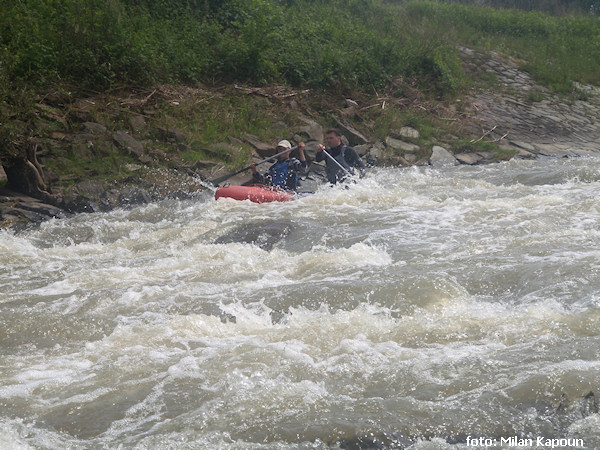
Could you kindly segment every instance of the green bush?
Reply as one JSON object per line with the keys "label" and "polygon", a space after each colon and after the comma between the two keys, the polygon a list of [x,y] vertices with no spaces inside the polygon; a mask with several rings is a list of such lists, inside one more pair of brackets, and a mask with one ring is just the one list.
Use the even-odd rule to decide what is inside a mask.
{"label": "green bush", "polygon": [[19,80],[41,86],[62,80],[84,88],[105,89],[116,84],[168,82],[241,82],[260,84],[274,82],[342,91],[379,89],[395,78],[412,78],[434,95],[441,97],[459,91],[466,83],[455,46],[466,45],[488,49],[499,48],[527,61],[526,67],[536,79],[557,91],[568,91],[573,80],[588,83],[600,83],[600,25],[596,18],[583,16],[558,18],[537,12],[530,13],[438,1],[332,0],[22,0],[5,4],[0,19],[0,47],[9,58],[2,65],[9,83]]}

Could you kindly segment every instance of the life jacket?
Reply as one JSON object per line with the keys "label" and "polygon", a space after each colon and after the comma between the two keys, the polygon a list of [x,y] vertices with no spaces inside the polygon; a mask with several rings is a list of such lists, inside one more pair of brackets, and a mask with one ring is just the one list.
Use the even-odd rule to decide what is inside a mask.
{"label": "life jacket", "polygon": [[[326,156],[326,165],[325,169],[327,177],[329,182],[333,184],[343,180],[347,175],[340,167],[340,165],[346,169],[352,175],[354,172],[353,168],[347,163],[345,159],[344,154],[346,148],[343,144],[340,153],[335,157],[331,156],[331,158]],[[332,157],[339,165],[331,159]]]}
{"label": "life jacket", "polygon": [[292,190],[296,190],[298,183],[298,176],[296,171],[290,171],[290,164],[295,160],[289,158],[282,161],[278,161],[271,167],[269,171],[271,175],[271,183],[275,186],[277,186],[283,189]]}

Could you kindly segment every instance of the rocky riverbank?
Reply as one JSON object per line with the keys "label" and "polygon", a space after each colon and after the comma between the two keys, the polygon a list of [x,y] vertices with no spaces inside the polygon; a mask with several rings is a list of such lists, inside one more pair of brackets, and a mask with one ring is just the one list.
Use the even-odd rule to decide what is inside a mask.
{"label": "rocky riverbank", "polygon": [[[281,138],[306,142],[309,161],[314,159],[316,146],[324,141],[324,129],[334,125],[342,131],[346,143],[355,147],[368,164],[376,166],[483,164],[512,158],[565,157],[590,155],[600,151],[600,89],[578,85],[571,96],[559,97],[538,85],[521,68],[523,63],[494,53],[486,54],[463,48],[461,52],[464,67],[475,79],[486,80],[488,84],[479,83],[468,95],[449,104],[422,100],[417,96],[380,95],[350,99],[344,97],[315,100],[315,93],[274,86],[259,88],[236,86],[216,89],[161,86],[149,92],[125,90],[117,94],[76,98],[67,92],[50,93],[39,101],[34,122],[20,125],[33,153],[33,160],[48,189],[26,195],[10,190],[13,180],[0,192],[0,226],[21,227],[53,217],[60,218],[72,213],[102,211],[171,197],[186,198],[203,189],[203,180],[210,180],[272,154],[275,143]],[[240,127],[235,134],[219,134],[209,142],[198,138],[197,129],[211,124],[201,106],[218,98],[225,99],[227,95],[243,97],[243,101],[258,105],[254,115],[263,113],[269,117],[264,135],[257,136]],[[382,130],[381,122],[391,107],[419,110],[440,123],[449,123],[451,131],[430,132],[417,120],[392,121]],[[322,168],[314,163],[311,170],[316,178],[322,177]],[[241,184],[249,180],[246,172],[230,181]],[[0,169],[0,183],[7,175]]]}

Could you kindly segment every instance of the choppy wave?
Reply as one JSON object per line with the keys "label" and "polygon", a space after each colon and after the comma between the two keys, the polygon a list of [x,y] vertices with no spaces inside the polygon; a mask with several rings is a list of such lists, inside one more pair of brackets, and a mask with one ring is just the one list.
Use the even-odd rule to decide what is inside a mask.
{"label": "choppy wave", "polygon": [[497,439],[514,436],[582,439],[587,449],[600,446],[597,391],[600,383],[600,296],[599,246],[600,242],[599,160],[518,161],[482,167],[373,169],[368,178],[347,187],[322,187],[317,193],[289,203],[260,205],[226,200],[165,201],[136,208],[50,221],[31,231],[0,233],[0,406],[0,447],[5,448],[465,448],[468,435]]}

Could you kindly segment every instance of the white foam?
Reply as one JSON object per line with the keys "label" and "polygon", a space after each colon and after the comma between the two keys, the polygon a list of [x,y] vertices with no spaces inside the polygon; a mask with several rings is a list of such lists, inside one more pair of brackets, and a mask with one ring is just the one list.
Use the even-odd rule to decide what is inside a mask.
{"label": "white foam", "polygon": [[34,448],[25,442],[18,430],[23,428],[22,423],[15,424],[14,421],[12,424],[0,419],[0,448],[3,450],[33,450]]}
{"label": "white foam", "polygon": [[[168,202],[44,223],[39,230],[14,234],[0,232],[3,299],[3,336],[8,344],[0,395],[19,416],[65,414],[75,403],[90,411],[107,397],[136,391],[132,401],[110,405],[113,425],[97,437],[83,442],[71,435],[4,422],[0,437],[40,447],[104,447],[217,443],[225,447],[288,447],[302,439],[317,446],[321,439],[336,442],[331,430],[350,435],[368,421],[373,430],[405,431],[402,416],[411,417],[411,429],[462,433],[469,422],[480,429],[539,426],[540,412],[514,410],[514,403],[532,405],[564,389],[576,396],[599,371],[594,344],[600,322],[597,291],[600,232],[598,184],[544,174],[545,165],[539,162],[539,178],[521,179],[514,165],[434,170],[420,168],[374,170],[356,185],[320,189],[316,194],[289,203],[258,205],[247,202]],[[251,243],[212,244],[222,230],[263,220],[292,222],[296,227],[269,252]],[[591,437],[598,420],[596,414],[571,425],[573,435]],[[443,440],[416,443],[413,448],[447,448]],[[73,416],[75,430],[91,419],[83,414]],[[482,406],[492,419],[484,424]],[[335,422],[342,414],[346,423]]]}

